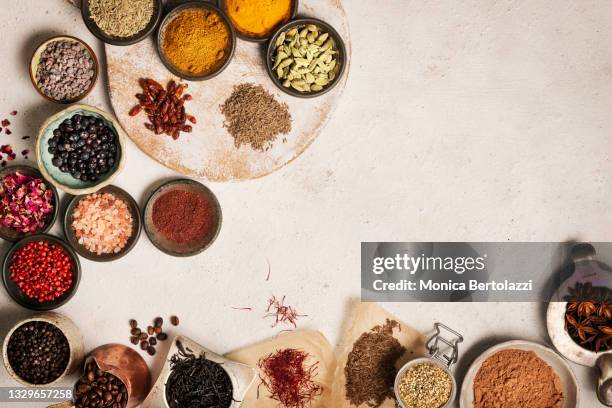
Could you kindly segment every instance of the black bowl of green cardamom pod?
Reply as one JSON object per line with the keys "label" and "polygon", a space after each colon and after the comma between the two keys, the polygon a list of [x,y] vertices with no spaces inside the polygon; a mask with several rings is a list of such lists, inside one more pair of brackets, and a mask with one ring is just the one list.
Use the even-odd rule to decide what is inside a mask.
{"label": "black bowl of green cardamom pod", "polygon": [[162,0],[134,0],[119,2],[119,6],[115,0],[81,0],[81,10],[84,23],[92,34],[102,41],[111,45],[122,46],[132,45],[141,41],[150,35],[160,23],[163,9]]}
{"label": "black bowl of green cardamom pod", "polygon": [[347,62],[346,45],[338,32],[329,24],[321,20],[313,18],[304,18],[291,21],[279,28],[269,41],[266,56],[266,65],[269,76],[278,88],[293,96],[303,98],[310,98],[320,96],[332,90],[343,78]]}

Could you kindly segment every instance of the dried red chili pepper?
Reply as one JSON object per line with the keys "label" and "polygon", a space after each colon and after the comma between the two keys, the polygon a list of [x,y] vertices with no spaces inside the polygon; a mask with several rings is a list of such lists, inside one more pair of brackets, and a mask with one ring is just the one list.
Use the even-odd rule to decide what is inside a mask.
{"label": "dried red chili pepper", "polygon": [[181,95],[188,84],[178,84],[173,80],[169,81],[165,89],[157,82],[148,78],[140,78],[139,83],[144,92],[135,95],[139,103],[130,109],[129,116],[137,116],[143,109],[147,115],[150,122],[144,124],[145,127],[156,134],[165,134],[170,136],[174,139],[178,139],[181,132],[192,132],[192,127],[186,124],[187,119],[195,125],[196,121],[195,117],[186,114],[183,106],[184,100],[192,99],[190,95]]}

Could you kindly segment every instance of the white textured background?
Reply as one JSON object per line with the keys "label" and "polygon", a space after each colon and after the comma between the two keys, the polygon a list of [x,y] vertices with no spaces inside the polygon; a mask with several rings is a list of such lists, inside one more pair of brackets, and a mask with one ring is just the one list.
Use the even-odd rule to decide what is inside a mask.
{"label": "white textured background", "polygon": [[[350,300],[359,294],[359,244],[361,240],[550,241],[574,239],[600,241],[611,240],[612,162],[612,2],[608,1],[345,1],[352,32],[353,58],[347,89],[333,119],[314,144],[294,163],[263,179],[239,183],[211,185],[224,209],[224,225],[219,239],[209,251],[193,259],[173,259],[155,250],[144,235],[129,256],[113,264],[98,264],[83,260],[83,278],[77,296],[60,310],[82,327],[87,349],[106,342],[124,342],[128,339],[127,319],[134,317],[143,322],[158,315],[179,314],[181,332],[222,353],[276,333],[261,316],[269,294],[288,295],[288,301],[308,316],[301,325],[321,329],[335,344]],[[101,53],[102,47],[87,31],[78,12],[60,0],[2,0],[0,27],[0,119],[16,108],[20,115],[11,118],[14,136],[0,135],[0,144],[9,142],[21,150],[20,135],[34,136],[44,118],[62,108],[45,102],[30,85],[26,66],[34,45],[51,34],[66,33],[82,37]],[[424,332],[438,319],[462,331],[466,338],[459,375],[482,349],[498,341],[517,338],[548,342],[539,304],[394,304],[387,307]],[[128,141],[128,162],[117,183],[141,201],[150,185],[175,175],[146,157]],[[582,407],[598,407],[594,393],[595,372],[572,365],[582,385]],[[28,315],[0,291],[0,337],[17,318]],[[103,80],[84,102],[109,109]],[[229,306],[253,306],[254,312],[234,311]],[[0,386],[14,385],[0,369]],[[153,373],[158,373],[161,353],[152,361]],[[265,282],[268,259],[272,270],[270,282]]]}

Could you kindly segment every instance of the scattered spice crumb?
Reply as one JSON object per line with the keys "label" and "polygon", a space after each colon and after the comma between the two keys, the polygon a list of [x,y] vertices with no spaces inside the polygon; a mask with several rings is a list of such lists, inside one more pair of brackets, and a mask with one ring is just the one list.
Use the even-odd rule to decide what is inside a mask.
{"label": "scattered spice crumb", "polygon": [[8,126],[11,124],[9,120],[8,119],[4,119],[0,122],[2,126],[6,128]]}
{"label": "scattered spice crumb", "polygon": [[24,136],[20,139],[25,140],[26,140],[30,138],[30,136]]}
{"label": "scattered spice crumb", "polygon": [[11,135],[12,133],[10,129],[6,128],[5,127],[5,132],[7,135]]}
{"label": "scattered spice crumb", "polygon": [[16,116],[18,112],[15,110],[14,110],[10,112],[11,117],[12,116]]}
{"label": "scattered spice crumb", "polygon": [[279,301],[274,295],[268,300],[268,307],[266,311],[264,318],[271,317],[275,317],[275,323],[270,327],[276,327],[280,323],[294,325],[292,326],[297,327],[297,321],[299,317],[305,317],[308,315],[302,315],[298,314],[294,307],[285,305],[285,296]]}
{"label": "scattered spice crumb", "polygon": [[267,276],[266,281],[269,281],[271,273],[271,266],[269,260],[267,260],[268,266],[268,272]]}
{"label": "scattered spice crumb", "polygon": [[254,310],[250,307],[231,307],[232,309],[237,310],[244,310],[250,311]]}

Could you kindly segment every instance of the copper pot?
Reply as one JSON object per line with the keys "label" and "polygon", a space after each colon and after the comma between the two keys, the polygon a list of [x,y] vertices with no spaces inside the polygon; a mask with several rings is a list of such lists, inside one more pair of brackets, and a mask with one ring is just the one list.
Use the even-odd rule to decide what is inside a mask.
{"label": "copper pot", "polygon": [[[143,402],[149,391],[151,386],[151,376],[147,365],[143,358],[134,350],[121,344],[112,343],[101,346],[95,349],[89,354],[85,360],[84,367],[91,361],[95,362],[99,369],[115,376],[126,386],[128,394],[128,399],[127,408],[132,408],[138,406]],[[48,408],[68,408],[74,406],[72,402],[67,402],[51,406]]]}

